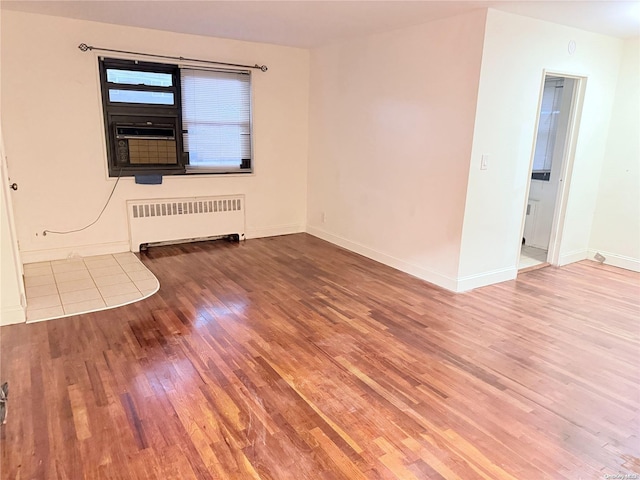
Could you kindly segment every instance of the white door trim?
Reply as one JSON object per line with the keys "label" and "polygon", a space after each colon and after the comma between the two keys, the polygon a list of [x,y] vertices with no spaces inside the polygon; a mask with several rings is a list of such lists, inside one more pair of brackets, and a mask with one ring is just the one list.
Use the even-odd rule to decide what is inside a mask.
{"label": "white door trim", "polygon": [[[559,266],[561,244],[564,231],[564,224],[566,212],[566,208],[574,162],[578,134],[587,80],[587,76],[568,73],[552,70],[543,69],[542,73],[538,104],[529,165],[527,186],[522,213],[522,219],[520,233],[518,239],[520,243],[524,233],[527,206],[531,187],[531,175],[535,152],[545,80],[546,76],[555,76],[574,79],[575,83],[572,95],[571,110],[565,140],[565,148],[562,160],[562,165],[560,178],[555,201],[553,220],[549,245],[547,260],[552,265]],[[517,250],[516,266],[519,264],[520,244]]]}

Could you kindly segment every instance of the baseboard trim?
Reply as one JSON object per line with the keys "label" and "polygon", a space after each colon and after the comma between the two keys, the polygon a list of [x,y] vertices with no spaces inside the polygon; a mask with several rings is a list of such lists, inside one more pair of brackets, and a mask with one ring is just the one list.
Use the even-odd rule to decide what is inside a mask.
{"label": "baseboard trim", "polygon": [[558,266],[561,266],[587,259],[587,250],[578,250],[565,254],[561,254],[558,260]]}
{"label": "baseboard trim", "polygon": [[313,226],[307,226],[305,231],[309,234],[376,261],[401,271],[409,274],[440,287],[455,292],[457,284],[456,280],[439,273],[431,271],[422,267],[409,263],[397,258],[370,248],[359,243],[351,241],[339,236],[335,235]]}
{"label": "baseboard trim", "polygon": [[245,233],[245,238],[250,239],[285,235],[305,232],[305,226],[298,224],[287,224],[285,225],[281,225],[251,229],[247,229]]}
{"label": "baseboard trim", "polygon": [[[88,245],[37,250],[20,251],[23,264],[39,262],[65,259],[67,258],[77,256],[83,257],[95,255],[103,255],[130,251],[130,245],[128,241]],[[289,224],[253,229],[248,229],[245,233],[245,238],[259,238],[305,232],[305,226],[298,224]]]}
{"label": "baseboard trim", "polygon": [[640,272],[640,259],[617,254],[601,250],[589,249],[587,254],[587,258],[594,259],[595,254],[599,253],[607,259],[602,263],[609,265],[637,272]]}
{"label": "baseboard trim", "polygon": [[27,251],[21,250],[20,253],[23,264],[38,262],[67,259],[68,258],[78,256],[83,257],[97,255],[101,255],[125,252],[130,251],[130,246],[127,240],[122,242],[115,242],[77,246]]}
{"label": "baseboard trim", "polygon": [[513,280],[517,277],[518,271],[516,266],[493,270],[491,271],[459,278],[457,284],[456,292],[465,292],[473,289],[507,281]]}
{"label": "baseboard trim", "polygon": [[1,316],[0,326],[13,325],[13,324],[24,323],[26,322],[26,318],[25,309],[19,305],[15,305],[17,306],[3,307],[1,311],[2,315]]}

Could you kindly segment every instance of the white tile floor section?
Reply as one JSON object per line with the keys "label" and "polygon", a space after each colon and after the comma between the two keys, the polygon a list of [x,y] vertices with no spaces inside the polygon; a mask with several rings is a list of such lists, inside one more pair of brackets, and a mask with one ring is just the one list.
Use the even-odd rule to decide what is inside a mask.
{"label": "white tile floor section", "polygon": [[123,253],[28,264],[24,264],[24,273],[27,302],[27,321],[39,321],[116,307],[146,298],[159,290],[159,283],[155,276],[147,269],[132,252]]}
{"label": "white tile floor section", "polygon": [[525,245],[522,245],[518,269],[528,268],[534,266],[547,262],[547,251],[542,249],[537,248]]}

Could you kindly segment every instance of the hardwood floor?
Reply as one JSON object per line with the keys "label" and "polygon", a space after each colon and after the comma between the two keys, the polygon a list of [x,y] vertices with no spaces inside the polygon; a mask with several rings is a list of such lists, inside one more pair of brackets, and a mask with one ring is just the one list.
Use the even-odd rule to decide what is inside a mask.
{"label": "hardwood floor", "polygon": [[152,249],[141,258],[162,282],[158,295],[119,309],[45,322],[2,327],[0,378],[10,383],[8,423],[1,428],[1,479],[392,479],[570,479],[603,478],[607,475],[640,473],[640,391],[639,386],[640,274],[588,262],[527,272],[514,281],[455,295],[304,234],[244,242],[197,244]]}

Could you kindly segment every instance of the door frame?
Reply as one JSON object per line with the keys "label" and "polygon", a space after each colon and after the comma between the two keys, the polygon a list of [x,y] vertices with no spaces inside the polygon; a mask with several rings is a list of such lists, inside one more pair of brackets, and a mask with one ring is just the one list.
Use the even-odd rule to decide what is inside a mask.
{"label": "door frame", "polygon": [[11,243],[10,247],[13,259],[16,276],[20,297],[20,303],[23,310],[26,308],[26,301],[23,266],[21,261],[16,229],[15,225],[13,203],[9,187],[11,179],[8,169],[8,164],[3,141],[1,127],[0,130],[0,194],[2,197],[1,208],[5,209],[9,226],[9,235]]}
{"label": "door frame", "polygon": [[527,208],[531,184],[531,177],[535,153],[545,80],[547,76],[554,76],[573,79],[575,83],[572,95],[571,107],[565,139],[565,145],[559,182],[555,196],[555,204],[547,257],[547,262],[555,266],[559,266],[562,237],[563,237],[567,203],[569,194],[581,117],[583,108],[584,96],[588,79],[586,75],[565,72],[549,69],[543,69],[542,74],[538,100],[529,167],[527,171],[527,185],[522,212],[522,218],[516,262],[516,271],[518,265],[525,225]]}

